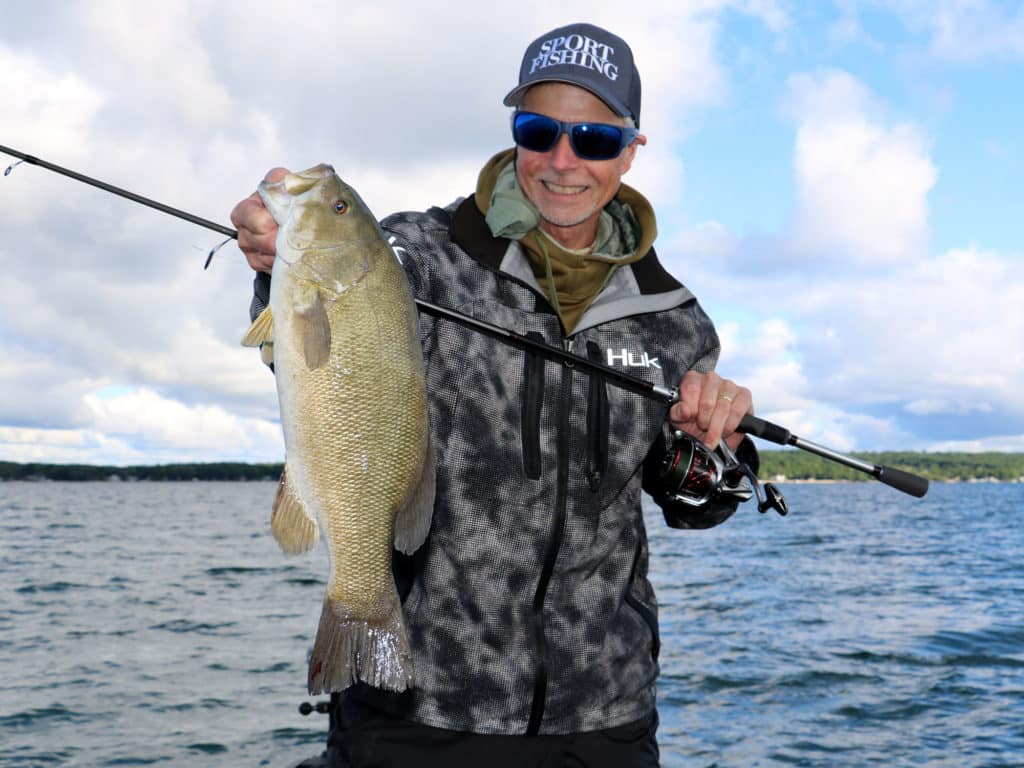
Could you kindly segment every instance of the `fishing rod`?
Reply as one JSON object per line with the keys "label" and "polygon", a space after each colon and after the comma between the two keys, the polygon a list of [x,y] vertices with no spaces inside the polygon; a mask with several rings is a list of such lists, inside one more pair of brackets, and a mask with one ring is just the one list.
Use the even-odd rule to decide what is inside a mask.
{"label": "fishing rod", "polygon": [[[428,313],[449,319],[495,337],[539,353],[552,360],[599,374],[624,388],[670,406],[680,399],[677,388],[662,387],[628,373],[536,340],[508,329],[421,299],[415,299],[416,306]],[[872,476],[879,481],[902,492],[919,498],[924,496],[929,488],[927,479],[899,469],[870,463],[803,439],[791,433],[788,429],[750,414],[745,414],[737,427],[738,431],[784,446],[791,446]],[[19,162],[7,167],[3,176],[8,176],[14,167],[23,162],[41,167],[222,234],[229,239],[237,239],[237,231],[219,224],[8,147],[0,145],[0,152],[18,158]],[[696,466],[683,468],[679,485],[693,479]],[[208,267],[213,255],[223,242],[209,253],[204,269]],[[687,457],[677,453],[675,457],[676,464],[683,464]],[[690,454],[691,463],[700,458],[695,452]],[[727,452],[726,461],[736,463]],[[763,502],[763,506],[775,506],[769,502]]]}
{"label": "fishing rod", "polygon": [[[662,387],[617,369],[547,344],[507,329],[416,298],[416,304],[430,313],[449,318],[499,338],[530,349],[564,364],[595,372],[629,390],[651,398],[669,407],[680,399],[677,388]],[[873,464],[841,453],[794,435],[786,428],[747,413],[737,426],[738,431],[784,446],[792,446],[873,476],[881,482],[905,493],[919,498],[927,494],[928,479],[895,468]]]}
{"label": "fishing rod", "polygon": [[211,221],[131,192],[96,179],[48,162],[31,155],[0,145],[0,152],[18,158],[19,162],[7,167],[4,172],[4,176],[8,176],[15,166],[21,163],[35,165],[114,194],[220,233],[231,238],[237,238],[237,231]]}

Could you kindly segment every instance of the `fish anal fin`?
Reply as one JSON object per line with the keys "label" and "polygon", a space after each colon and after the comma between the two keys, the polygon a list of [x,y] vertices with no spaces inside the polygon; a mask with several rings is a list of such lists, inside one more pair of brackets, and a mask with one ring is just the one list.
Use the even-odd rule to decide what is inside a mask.
{"label": "fish anal fin", "polygon": [[249,347],[257,347],[264,343],[273,342],[273,336],[274,324],[271,309],[268,305],[256,318],[242,339],[241,345]]}
{"label": "fish anal fin", "polygon": [[281,477],[274,503],[271,518],[271,529],[274,537],[282,550],[288,554],[298,554],[308,551],[315,546],[319,538],[319,531],[317,523],[310,515],[295,493],[289,481],[286,467]]}
{"label": "fish anal fin", "polygon": [[425,453],[420,476],[397,511],[395,521],[394,547],[404,554],[410,554],[420,547],[428,536],[432,519],[436,482],[435,456],[432,443],[428,443]]}
{"label": "fish anal fin", "polygon": [[325,599],[316,638],[310,655],[308,685],[310,696],[340,691],[359,681],[381,689],[401,692],[414,685],[412,657],[404,625],[397,591],[392,584],[379,620],[354,617],[347,612],[342,604],[331,600],[329,596]]}

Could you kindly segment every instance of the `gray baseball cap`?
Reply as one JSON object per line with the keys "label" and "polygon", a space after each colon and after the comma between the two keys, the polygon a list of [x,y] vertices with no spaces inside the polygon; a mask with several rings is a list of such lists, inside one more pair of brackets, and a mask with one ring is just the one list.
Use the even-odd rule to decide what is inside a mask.
{"label": "gray baseball cap", "polygon": [[599,27],[585,23],[574,23],[551,31],[539,37],[528,46],[522,61],[518,86],[506,95],[503,103],[507,106],[518,106],[527,90],[534,84],[553,81],[573,84],[591,91],[619,115],[632,118],[638,127],[641,101],[641,85],[630,48],[623,39]]}

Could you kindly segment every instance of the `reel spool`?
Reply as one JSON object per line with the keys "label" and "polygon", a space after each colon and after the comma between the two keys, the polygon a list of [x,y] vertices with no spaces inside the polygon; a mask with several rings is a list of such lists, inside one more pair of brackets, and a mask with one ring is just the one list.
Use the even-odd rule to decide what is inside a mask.
{"label": "reel spool", "polygon": [[657,469],[657,482],[664,500],[698,507],[712,500],[742,503],[757,495],[759,512],[763,512],[773,508],[782,516],[788,514],[788,507],[780,491],[770,483],[761,485],[752,469],[745,463],[741,462],[723,440],[715,452],[685,432],[675,430],[672,434],[672,444],[664,455]]}

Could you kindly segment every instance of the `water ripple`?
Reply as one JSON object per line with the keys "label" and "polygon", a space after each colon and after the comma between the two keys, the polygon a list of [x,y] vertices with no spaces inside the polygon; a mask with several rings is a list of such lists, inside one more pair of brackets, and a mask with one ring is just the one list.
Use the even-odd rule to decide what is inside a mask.
{"label": "water ripple", "polygon": [[[743,508],[725,525],[703,533],[668,530],[656,509],[648,509],[650,572],[661,606],[660,738],[663,768],[703,767],[902,768],[1021,768],[1024,738],[1024,531],[1018,523],[1022,485],[934,485],[925,500],[908,500],[876,483],[783,487],[793,513],[783,520]],[[5,525],[0,580],[7,585],[0,620],[0,761],[2,768],[94,765],[285,766],[322,751],[327,718],[302,718],[295,706],[305,699],[306,656],[319,613],[326,572],[323,556],[284,560],[266,526],[277,483],[3,484],[0,505]]]}

